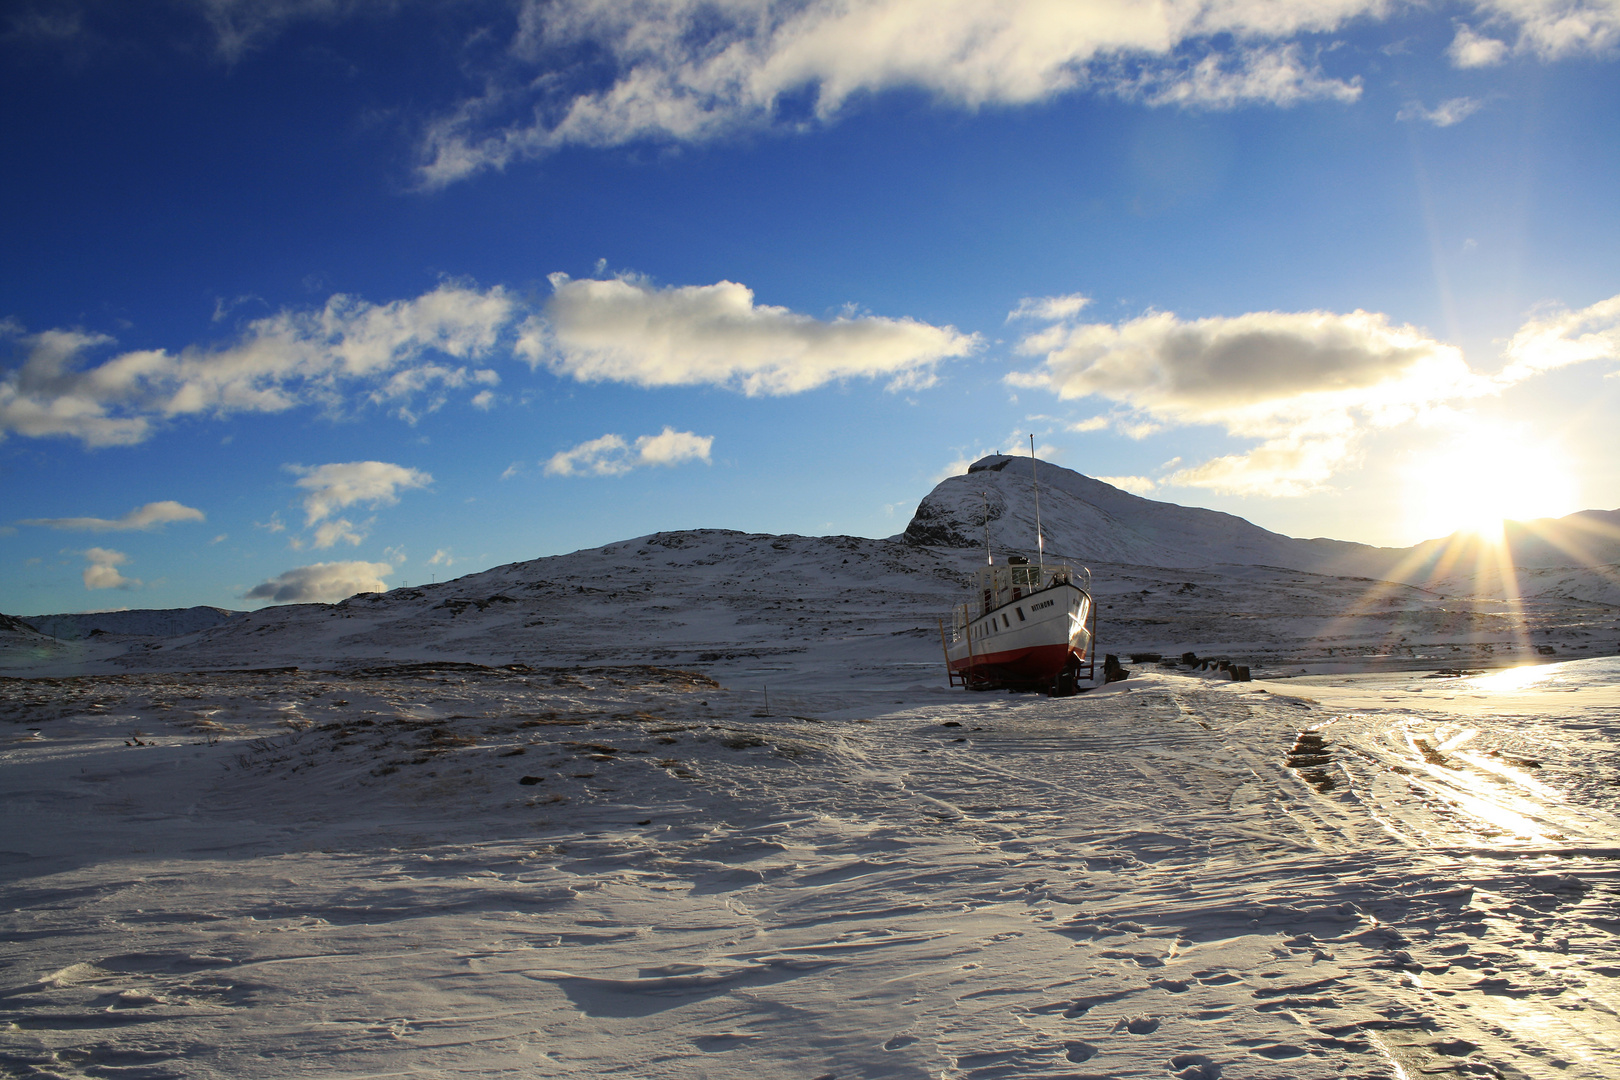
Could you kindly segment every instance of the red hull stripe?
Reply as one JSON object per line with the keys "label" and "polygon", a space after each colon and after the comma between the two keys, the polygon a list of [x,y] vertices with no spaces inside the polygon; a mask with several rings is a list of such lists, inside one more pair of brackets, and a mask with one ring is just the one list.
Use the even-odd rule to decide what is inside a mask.
{"label": "red hull stripe", "polygon": [[1015,679],[1020,681],[1043,682],[1053,680],[1067,663],[1071,655],[1079,656],[1079,651],[1066,644],[1053,644],[998,652],[982,653],[952,661],[950,667],[959,673],[985,678]]}

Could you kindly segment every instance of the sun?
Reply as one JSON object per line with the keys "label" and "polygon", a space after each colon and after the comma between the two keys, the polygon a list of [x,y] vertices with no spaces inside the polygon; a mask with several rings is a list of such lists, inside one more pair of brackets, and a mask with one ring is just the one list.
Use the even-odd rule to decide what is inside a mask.
{"label": "sun", "polygon": [[1408,534],[1426,540],[1464,531],[1494,542],[1501,540],[1503,521],[1565,516],[1579,509],[1577,484],[1567,457],[1550,441],[1533,439],[1515,427],[1476,421],[1452,434],[1441,446],[1412,458],[1403,472]]}

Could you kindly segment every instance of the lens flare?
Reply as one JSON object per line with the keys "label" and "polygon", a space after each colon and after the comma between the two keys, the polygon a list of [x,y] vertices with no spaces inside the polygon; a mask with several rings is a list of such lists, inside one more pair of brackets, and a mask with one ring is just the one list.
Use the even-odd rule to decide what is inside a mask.
{"label": "lens flare", "polygon": [[1406,515],[1411,534],[1434,539],[1462,531],[1492,542],[1501,542],[1504,520],[1526,521],[1539,518],[1564,516],[1579,509],[1577,486],[1568,459],[1554,444],[1529,438],[1516,427],[1473,421],[1453,433],[1444,445],[1411,460],[1406,473]]}

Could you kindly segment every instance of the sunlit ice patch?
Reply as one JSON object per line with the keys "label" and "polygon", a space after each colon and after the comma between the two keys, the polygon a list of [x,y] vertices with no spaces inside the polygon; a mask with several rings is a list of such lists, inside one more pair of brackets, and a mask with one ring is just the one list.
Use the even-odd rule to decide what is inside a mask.
{"label": "sunlit ice patch", "polygon": [[1528,664],[1472,678],[1466,681],[1472,689],[1489,693],[1549,692],[1584,692],[1589,695],[1601,694],[1611,696],[1620,688],[1620,656],[1598,656],[1541,664]]}
{"label": "sunlit ice patch", "polygon": [[1558,664],[1528,664],[1476,677],[1470,680],[1473,688],[1489,692],[1510,693],[1540,688],[1552,680],[1562,666]]}

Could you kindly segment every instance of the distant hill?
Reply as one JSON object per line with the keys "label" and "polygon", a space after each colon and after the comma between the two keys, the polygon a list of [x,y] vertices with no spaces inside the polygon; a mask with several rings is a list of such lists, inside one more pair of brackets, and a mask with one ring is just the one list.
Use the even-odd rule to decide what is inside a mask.
{"label": "distant hill", "polygon": [[0,670],[26,667],[33,664],[46,663],[60,658],[70,648],[56,639],[40,633],[24,621],[4,614],[0,614]]}
{"label": "distant hill", "polygon": [[[1620,563],[1620,510],[1585,510],[1560,518],[1538,519],[1526,522],[1507,522],[1504,526],[1503,545],[1508,553],[1507,563],[1516,567],[1534,569],[1611,565]],[[1476,536],[1458,535],[1423,542],[1410,549],[1414,573],[1439,577],[1455,572],[1456,568],[1501,559]]]}
{"label": "distant hill", "polygon": [[78,641],[97,634],[167,637],[196,632],[214,627],[246,613],[209,606],[176,609],[145,609],[35,616],[19,620],[34,630],[63,641]]}

